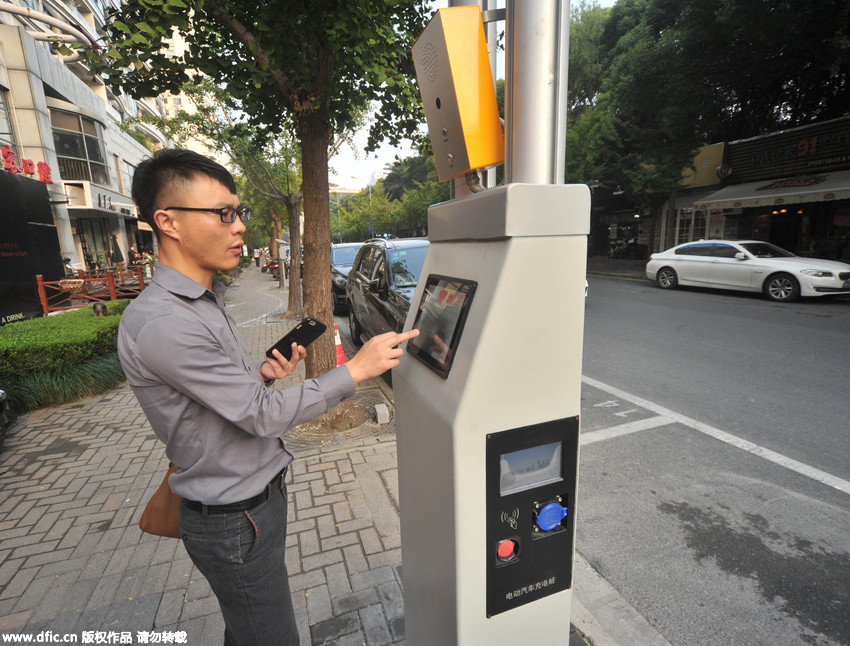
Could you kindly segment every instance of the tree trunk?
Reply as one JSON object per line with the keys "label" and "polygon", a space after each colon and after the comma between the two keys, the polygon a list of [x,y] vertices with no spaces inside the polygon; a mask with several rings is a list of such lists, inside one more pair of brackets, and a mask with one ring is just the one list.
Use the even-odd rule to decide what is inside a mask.
{"label": "tree trunk", "polygon": [[331,284],[331,271],[328,166],[327,151],[331,136],[330,125],[324,110],[320,108],[301,115],[299,119],[302,151],[302,170],[304,198],[304,275],[303,280],[305,313],[328,325],[328,331],[311,345],[305,362],[307,378],[315,378],[327,372],[336,366],[336,357],[334,341]]}
{"label": "tree trunk", "polygon": [[[285,200],[287,209],[290,238],[289,291],[287,314],[288,318],[300,318],[303,311],[300,267],[301,263],[300,211],[302,196],[300,191],[296,194],[289,194]],[[281,268],[281,281],[285,276],[285,271]]]}

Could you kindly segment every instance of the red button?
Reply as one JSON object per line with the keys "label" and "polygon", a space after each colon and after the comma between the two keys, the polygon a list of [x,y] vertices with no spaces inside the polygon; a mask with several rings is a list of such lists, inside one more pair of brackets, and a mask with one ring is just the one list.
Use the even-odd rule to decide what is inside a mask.
{"label": "red button", "polygon": [[516,553],[516,549],[517,547],[515,541],[507,539],[500,542],[497,548],[497,553],[500,559],[506,561],[511,559]]}

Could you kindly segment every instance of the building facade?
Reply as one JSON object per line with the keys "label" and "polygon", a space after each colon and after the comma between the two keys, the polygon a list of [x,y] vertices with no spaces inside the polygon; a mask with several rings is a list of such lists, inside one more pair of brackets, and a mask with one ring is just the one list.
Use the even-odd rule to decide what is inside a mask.
{"label": "building facade", "polygon": [[687,173],[680,189],[664,210],[653,248],[661,249],[698,239],[755,239],[769,241],[798,255],[850,261],[850,116],[748,139],[709,146],[701,150],[695,161],[697,173]]}
{"label": "building facade", "polygon": [[[110,245],[111,235],[115,235],[125,260],[130,246],[153,250],[155,239],[149,228],[139,220],[130,196],[130,184],[134,168],[151,151],[119,127],[130,118],[143,114],[162,115],[162,100],[136,100],[108,88],[89,72],[84,60],[51,53],[50,41],[102,43],[105,11],[118,0],[32,0],[25,2],[0,2],[0,149],[2,153],[0,172],[15,174],[43,184],[47,190],[61,253],[75,269],[98,269],[116,264]],[[152,126],[142,123],[137,126],[155,146],[168,146],[168,140]]]}

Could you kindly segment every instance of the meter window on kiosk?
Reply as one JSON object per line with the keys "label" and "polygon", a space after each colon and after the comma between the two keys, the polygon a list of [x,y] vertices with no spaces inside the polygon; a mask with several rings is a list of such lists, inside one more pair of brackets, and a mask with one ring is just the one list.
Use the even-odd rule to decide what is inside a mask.
{"label": "meter window on kiosk", "polygon": [[407,350],[432,370],[442,377],[447,378],[460,340],[471,302],[477,286],[477,282],[432,274],[428,276],[413,326],[420,331],[420,335],[408,342]]}

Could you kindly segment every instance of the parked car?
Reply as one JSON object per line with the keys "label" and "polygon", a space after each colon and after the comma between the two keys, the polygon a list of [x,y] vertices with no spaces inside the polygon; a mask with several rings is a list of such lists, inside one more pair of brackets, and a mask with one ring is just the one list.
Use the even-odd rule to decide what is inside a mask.
{"label": "parked car", "polygon": [[751,240],[738,241],[720,240],[702,240],[680,245],[651,256],[646,267],[647,278],[657,282],[661,288],[669,289],[685,285],[763,293],[769,299],[780,302],[789,302],[801,297],[820,297],[837,294],[850,294],[850,264],[798,256],[767,242]]}
{"label": "parked car", "polygon": [[347,276],[354,263],[356,255],[363,243],[340,243],[331,245],[331,259],[333,306],[334,313],[344,313],[348,306],[348,299],[346,291]]}
{"label": "parked car", "polygon": [[429,243],[428,239],[412,238],[408,239],[375,239],[365,242],[358,253],[348,277],[346,289],[349,302],[349,322],[352,339],[356,345],[362,342],[361,335],[367,338],[389,331],[402,331],[410,305],[425,259]]}

